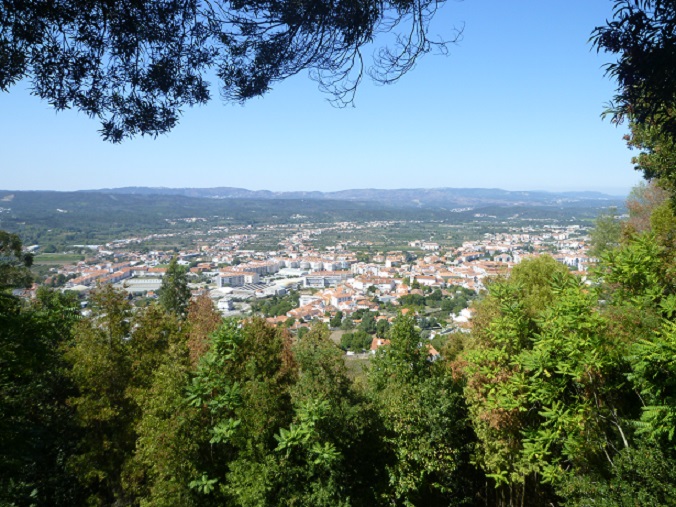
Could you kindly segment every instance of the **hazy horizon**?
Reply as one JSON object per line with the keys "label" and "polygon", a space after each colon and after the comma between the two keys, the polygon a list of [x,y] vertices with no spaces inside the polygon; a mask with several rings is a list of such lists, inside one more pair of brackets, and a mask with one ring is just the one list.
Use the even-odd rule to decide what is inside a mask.
{"label": "hazy horizon", "polygon": [[232,188],[255,192],[266,191],[277,193],[312,192],[331,193],[335,192],[369,190],[387,191],[392,190],[413,190],[417,189],[426,190],[446,189],[461,190],[501,190],[511,192],[545,192],[549,193],[586,192],[596,192],[615,197],[626,197],[632,188],[613,187],[601,188],[568,188],[558,189],[536,188],[506,188],[494,186],[424,186],[398,187],[350,187],[321,190],[314,188],[279,189],[271,188],[259,188],[227,185],[201,186],[175,186],[155,185],[151,186],[141,185],[121,185],[114,187],[84,188],[54,189],[50,188],[14,188],[0,189],[5,192],[81,192],[124,189],[129,188],[136,188],[166,190],[189,189],[198,189],[205,190],[217,188]]}

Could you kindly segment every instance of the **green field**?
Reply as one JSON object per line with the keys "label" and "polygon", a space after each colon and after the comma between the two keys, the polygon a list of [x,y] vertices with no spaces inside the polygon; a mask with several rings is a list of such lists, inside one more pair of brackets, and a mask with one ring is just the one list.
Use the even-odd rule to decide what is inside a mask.
{"label": "green field", "polygon": [[71,264],[79,262],[84,260],[84,256],[79,254],[48,253],[36,255],[34,259],[34,264],[39,265],[49,265],[53,266]]}

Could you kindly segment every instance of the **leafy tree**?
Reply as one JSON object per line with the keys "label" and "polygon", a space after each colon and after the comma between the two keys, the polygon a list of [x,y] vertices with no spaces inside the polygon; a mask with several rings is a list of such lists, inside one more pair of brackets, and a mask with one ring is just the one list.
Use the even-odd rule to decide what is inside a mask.
{"label": "leafy tree", "polygon": [[440,289],[436,288],[426,297],[427,300],[432,301],[440,301],[442,298],[442,294]]}
{"label": "leafy tree", "polygon": [[630,134],[625,137],[629,148],[640,150],[639,154],[632,158],[635,169],[642,171],[646,179],[654,180],[656,184],[665,189],[672,195],[676,189],[676,181],[673,167],[676,160],[676,147],[674,135],[670,132],[664,132],[660,124],[644,123],[635,121],[630,124]]}
{"label": "leafy tree", "polygon": [[463,294],[459,295],[456,295],[452,297],[444,297],[441,301],[441,309],[446,312],[457,314],[463,309],[468,307],[471,300],[475,298],[477,294],[472,294],[471,296],[467,296]]}
{"label": "leafy tree", "polygon": [[594,223],[594,227],[591,232],[591,243],[589,253],[590,255],[598,258],[605,252],[610,249],[617,247],[620,243],[622,232],[622,225],[620,221],[615,208],[611,208],[607,213],[602,213],[598,215]]}
{"label": "leafy tree", "polygon": [[353,337],[354,333],[350,333],[346,332],[341,335],[341,339],[340,344],[341,348],[345,350],[350,350],[352,347]]}
{"label": "leafy tree", "polygon": [[297,307],[299,303],[299,294],[297,291],[293,291],[283,297],[275,296],[259,301],[252,302],[252,309],[254,312],[261,313],[267,317],[280,316],[284,315],[292,309]]}
{"label": "leafy tree", "polygon": [[421,317],[418,322],[419,327],[423,330],[428,330],[439,325],[435,317],[428,318],[426,317]]}
{"label": "leafy tree", "polygon": [[335,315],[331,318],[329,323],[330,327],[335,328],[336,328],[340,327],[342,322],[343,316],[343,312],[339,310],[338,310]]}
{"label": "leafy tree", "polygon": [[654,210],[664,204],[669,200],[669,195],[665,190],[658,186],[654,180],[640,183],[633,187],[627,200],[627,206],[629,213],[629,218],[623,225],[625,234],[635,234],[651,231],[651,216]]}
{"label": "leafy tree", "polygon": [[585,507],[591,505],[597,505],[601,507],[618,507],[630,505],[646,505],[664,507],[673,506],[676,495],[676,483],[673,472],[676,462],[662,451],[659,447],[640,441],[636,447],[622,449],[616,457],[609,477],[602,475],[578,475],[564,478],[559,490],[560,495],[565,499],[563,503],[566,507]]}
{"label": "leafy tree", "polygon": [[0,300],[0,505],[68,506],[82,504],[85,499],[75,477],[64,461],[76,451],[79,435],[72,410],[66,402],[74,393],[74,388],[67,375],[67,365],[61,353],[62,348],[71,339],[71,328],[78,318],[79,304],[74,296],[40,288],[33,303],[22,306],[10,298]]}
{"label": "leafy tree", "polygon": [[179,264],[175,256],[170,262],[163,278],[161,287],[159,290],[159,302],[165,308],[167,312],[172,313],[181,318],[185,316],[186,314],[191,294],[188,286],[186,272],[185,268]]}
{"label": "leafy tree", "polygon": [[410,294],[399,297],[399,301],[402,306],[411,307],[421,307],[425,306],[425,302],[426,300],[424,296],[416,294]]}
{"label": "leafy tree", "polygon": [[[605,475],[613,466],[613,457],[618,451],[631,445],[633,424],[640,402],[626,380],[630,367],[626,360],[630,347],[624,335],[617,333],[612,310],[600,312],[597,306],[600,296],[567,273],[554,273],[547,277],[542,265],[529,262],[517,276],[491,284],[486,300],[479,307],[474,324],[472,348],[459,356],[466,362],[467,385],[465,393],[472,421],[480,442],[478,461],[496,487],[495,495],[511,502],[529,502],[534,505],[556,501],[555,488],[574,475]],[[530,282],[532,289],[524,290],[524,282]],[[533,291],[540,296],[533,300]]]}
{"label": "leafy tree", "polygon": [[10,288],[25,287],[31,283],[32,279],[29,269],[32,264],[32,256],[29,254],[24,254],[22,250],[22,244],[19,236],[0,230],[0,297],[2,297],[4,292]]}
{"label": "leafy tree", "polygon": [[126,394],[134,398],[143,397],[152,382],[153,374],[162,363],[166,361],[166,354],[172,344],[176,342],[184,343],[185,339],[178,318],[174,314],[168,313],[158,304],[153,304],[136,312],[133,317],[131,337],[128,342],[128,346],[131,363],[131,378]]}
{"label": "leafy tree", "polygon": [[[637,433],[645,436],[647,441],[656,444],[669,456],[676,459],[676,323],[666,321],[661,332],[655,338],[638,341],[633,345],[631,358],[632,364],[632,372],[627,376],[639,393],[644,404],[638,426]],[[672,485],[676,488],[676,482]]]}
{"label": "leafy tree", "polygon": [[135,438],[133,427],[136,411],[133,401],[126,395],[132,376],[132,358],[129,352],[130,322],[131,308],[125,296],[108,285],[91,294],[90,301],[91,317],[78,323],[74,330],[74,338],[64,355],[71,365],[70,376],[78,391],[69,401],[75,409],[82,436],[78,451],[71,459],[71,464],[82,486],[88,494],[88,502],[94,504],[112,504],[117,501],[125,501],[127,497],[121,482],[122,469],[134,446]]}
{"label": "leafy tree", "polygon": [[358,329],[366,333],[373,334],[376,332],[376,323],[375,318],[373,313],[369,311],[363,313],[361,322],[359,325]]}
{"label": "leafy tree", "polygon": [[157,373],[171,356],[166,353],[180,343],[186,352],[185,337],[177,316],[165,312],[162,306],[154,304],[139,310],[133,315],[125,294],[106,286],[93,293],[90,300],[93,315],[75,325],[73,338],[64,355],[71,365],[70,376],[77,390],[68,401],[74,408],[81,436],[78,448],[68,460],[91,504],[129,503],[143,492],[140,471],[145,470],[134,459],[134,451],[137,447],[137,433],[146,405],[155,406],[148,396],[154,385]]}
{"label": "leafy tree", "polygon": [[614,121],[618,122],[625,118],[649,128],[655,126],[666,135],[673,136],[676,132],[676,118],[673,114],[676,103],[676,97],[673,92],[676,87],[675,55],[676,39],[673,24],[676,19],[676,7],[673,3],[659,0],[615,0],[614,17],[604,25],[596,28],[592,36],[593,44],[601,51],[609,52],[618,56],[618,61],[607,65],[607,73],[617,81],[618,90],[610,109]]}
{"label": "leafy tree", "polygon": [[371,335],[361,330],[358,330],[353,333],[344,333],[341,337],[341,347],[346,350],[359,351],[369,349],[373,339]]}
{"label": "leafy tree", "polygon": [[341,324],[340,327],[341,330],[349,331],[355,328],[355,325],[351,316],[348,315],[343,319]]}
{"label": "leafy tree", "polygon": [[341,352],[330,339],[328,329],[320,324],[315,324],[305,338],[294,346],[293,352],[299,368],[298,380],[291,390],[295,420],[286,428],[282,428],[276,437],[278,445],[275,451],[278,489],[275,505],[372,505],[377,502],[376,492],[385,484],[384,468],[378,456],[382,434],[381,422],[359,393],[354,390],[348,376]]}
{"label": "leafy tree", "polygon": [[391,345],[379,348],[369,373],[370,387],[387,430],[384,450],[390,457],[387,466],[389,487],[383,496],[387,503],[403,505],[460,505],[467,502],[473,495],[475,474],[468,462],[470,445],[473,439],[461,393],[461,386],[444,370],[427,361],[427,350],[420,347],[420,340],[413,317],[399,316],[390,330]]}
{"label": "leafy tree", "polygon": [[184,341],[178,340],[171,343],[163,361],[152,373],[149,388],[137,395],[141,415],[135,427],[137,437],[135,450],[125,470],[125,488],[137,498],[142,506],[187,506],[200,505],[199,493],[189,487],[191,480],[198,476],[199,450],[199,435],[206,431],[199,426],[202,421],[198,408],[188,405],[185,400],[185,393],[190,381],[191,365],[190,352]]}
{"label": "leafy tree", "polygon": [[192,363],[196,365],[199,359],[207,352],[209,345],[209,335],[218,329],[222,321],[222,317],[214,307],[214,305],[209,296],[205,294],[189,302],[187,320],[189,326],[188,337],[188,346]]}
{"label": "leafy tree", "polygon": [[518,290],[523,297],[523,303],[528,314],[533,315],[547,306],[554,298],[554,294],[551,289],[551,283],[554,278],[572,279],[572,276],[566,266],[547,255],[543,255],[533,259],[529,259],[520,263],[513,268],[510,277],[511,281],[518,286]]}
{"label": "leafy tree", "polygon": [[625,308],[635,308],[647,315],[660,315],[663,311],[669,317],[673,312],[673,272],[670,266],[671,255],[668,249],[658,244],[654,235],[644,234],[633,237],[621,248],[608,252],[603,256],[599,272],[605,282],[606,296],[614,305]]}
{"label": "leafy tree", "polygon": [[198,495],[201,504],[220,504],[236,502],[246,505],[253,503],[266,505],[276,493],[267,486],[274,476],[270,470],[274,459],[273,450],[278,446],[275,436],[281,427],[288,427],[292,419],[292,411],[290,389],[297,377],[297,367],[291,352],[289,336],[285,330],[267,325],[262,319],[255,319],[243,325],[234,320],[226,320],[212,336],[212,345],[200,361],[198,368],[187,389],[187,403],[199,410],[200,422],[195,426],[194,441],[197,446],[197,461],[191,465],[198,473],[188,485]]}
{"label": "leafy tree", "polygon": [[71,3],[39,4],[16,2],[4,5],[0,29],[0,90],[6,91],[22,79],[29,79],[34,93],[59,110],[75,108],[101,120],[103,139],[117,142],[137,134],[155,136],[169,131],[177,124],[182,107],[207,103],[211,95],[206,75],[218,76],[222,95],[226,100],[240,102],[262,95],[275,83],[307,69],[323,89],[333,94],[339,103],[349,102],[364,74],[362,50],[381,32],[395,32],[395,46],[378,50],[368,74],[379,83],[392,83],[413,67],[419,56],[436,48],[443,51],[447,43],[428,38],[428,26],[441,2],[431,0],[375,1],[253,2],[204,2],[190,0],[179,3],[136,2],[131,9],[127,4],[76,1]]}
{"label": "leafy tree", "polygon": [[617,81],[618,87],[617,93],[608,111],[616,124],[628,118],[630,125],[630,135],[626,136],[629,146],[641,150],[640,154],[633,159],[636,169],[643,171],[645,179],[655,179],[663,187],[672,193],[676,190],[676,174],[674,170],[676,158],[676,117],[675,113],[676,97],[673,91],[676,83],[676,51],[676,33],[673,28],[676,17],[676,8],[673,3],[659,0],[615,0],[614,19],[595,29],[592,39],[598,49],[618,56],[617,62],[607,65],[607,73]]}
{"label": "leafy tree", "polygon": [[665,201],[653,209],[650,218],[650,227],[656,238],[657,242],[669,251],[673,251],[676,247],[676,216],[674,212],[673,202],[669,201]]}
{"label": "leafy tree", "polygon": [[390,328],[390,324],[387,319],[379,319],[376,325],[376,336],[380,338],[384,338],[386,337],[388,333]]}

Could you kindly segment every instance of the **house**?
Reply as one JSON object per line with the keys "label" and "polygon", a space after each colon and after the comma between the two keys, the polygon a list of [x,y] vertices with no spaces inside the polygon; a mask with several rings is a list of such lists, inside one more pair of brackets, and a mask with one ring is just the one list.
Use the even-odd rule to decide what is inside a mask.
{"label": "house", "polygon": [[374,337],[371,344],[370,348],[370,352],[374,355],[377,350],[377,349],[381,347],[381,346],[390,345],[390,340],[381,338]]}
{"label": "house", "polygon": [[350,302],[353,298],[354,292],[346,288],[342,287],[338,287],[330,296],[330,304],[337,308],[346,303]]}

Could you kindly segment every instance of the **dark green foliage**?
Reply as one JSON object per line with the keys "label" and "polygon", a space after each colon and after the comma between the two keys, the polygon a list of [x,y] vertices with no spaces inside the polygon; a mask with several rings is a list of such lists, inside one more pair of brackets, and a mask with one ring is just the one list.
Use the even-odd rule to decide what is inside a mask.
{"label": "dark green foliage", "polygon": [[18,235],[9,233],[5,231],[0,230],[0,299],[8,288],[20,288],[28,286],[32,280],[30,272],[28,269],[32,264],[33,259],[30,254],[24,254],[22,250],[22,244]]}
{"label": "dark green foliage", "polygon": [[353,320],[351,316],[346,316],[342,321],[340,328],[342,330],[349,331],[354,329],[355,325]]}
{"label": "dark green foliage", "polygon": [[104,286],[90,296],[91,316],[75,325],[72,343],[66,348],[65,357],[71,366],[69,375],[77,390],[67,402],[74,408],[81,435],[77,449],[69,459],[69,466],[77,476],[81,488],[88,496],[88,502],[95,505],[130,502],[138,490],[131,459],[137,443],[137,427],[142,416],[142,406],[147,403],[148,390],[153,386],[155,376],[167,359],[167,350],[185,340],[175,315],[166,313],[160,305],[151,305],[132,316],[131,307],[124,293],[117,292],[109,286]]}
{"label": "dark green foliage", "polygon": [[613,18],[605,26],[597,27],[593,34],[592,39],[597,49],[617,55],[617,61],[607,65],[607,73],[617,81],[617,93],[608,111],[614,122],[619,123],[625,119],[630,121],[630,134],[625,137],[630,148],[635,148],[641,151],[633,160],[636,169],[642,171],[645,178],[649,180],[653,179],[661,186],[670,192],[673,200],[676,187],[676,174],[674,170],[676,158],[676,96],[674,92],[676,81],[676,32],[673,27],[676,20],[676,7],[672,1],[650,0],[616,0]]}
{"label": "dark green foliage", "polygon": [[420,339],[411,317],[399,316],[390,331],[391,344],[378,350],[369,373],[371,389],[387,431],[384,448],[390,457],[387,466],[389,486],[382,496],[386,502],[401,505],[463,505],[473,496],[475,487],[475,472],[469,464],[469,452],[473,436],[468,424],[461,386],[443,368],[427,361],[427,349],[420,346]]}
{"label": "dark green foliage", "polygon": [[379,338],[386,338],[388,334],[390,328],[390,324],[388,320],[386,319],[380,319],[377,321],[376,328],[376,336]]}
{"label": "dark green foliage", "polygon": [[361,61],[361,48],[372,41],[375,34],[384,31],[397,32],[397,45],[376,53],[370,74],[377,82],[392,83],[413,67],[418,57],[445,43],[428,39],[428,24],[439,6],[430,0],[413,0],[390,2],[315,1],[309,4],[282,1],[258,2],[189,2],[136,2],[132,8],[125,4],[100,2],[38,3],[11,2],[3,7],[0,29],[0,90],[6,91],[22,79],[30,80],[34,94],[46,100],[58,110],[74,108],[101,120],[103,138],[115,143],[138,134],[156,136],[170,131],[177,124],[182,108],[208,102],[211,94],[206,75],[217,76],[223,97],[238,103],[265,94],[273,84],[305,70],[340,102],[350,102],[362,74],[353,70]]}
{"label": "dark green foliage", "polygon": [[283,486],[275,505],[373,505],[377,502],[376,492],[383,487],[386,478],[378,452],[381,448],[382,428],[380,419],[354,389],[348,377],[342,353],[329,339],[328,329],[317,324],[293,349],[299,370],[299,379],[291,391],[295,419],[287,429],[281,429],[277,437],[278,445],[275,449],[281,475],[278,480]]}
{"label": "dark green foliage", "polygon": [[656,119],[647,123],[635,119],[630,125],[630,134],[625,137],[628,147],[640,151],[632,160],[635,169],[643,172],[645,178],[654,182],[668,191],[673,200],[673,194],[676,189],[676,175],[674,171],[676,160],[676,132],[668,130],[674,127],[669,124],[674,122],[673,113],[666,111],[662,117],[668,125],[663,125],[661,121]]}
{"label": "dark green foliage", "polygon": [[343,317],[343,312],[339,310],[338,310],[335,315],[331,318],[329,323],[330,327],[335,328],[339,328],[341,325]]}
{"label": "dark green foliage", "polygon": [[82,435],[77,452],[70,458],[70,465],[77,475],[81,485],[89,495],[88,501],[93,504],[108,504],[126,499],[121,480],[122,467],[134,447],[135,441],[133,426],[136,410],[135,403],[126,395],[132,379],[132,358],[129,352],[130,305],[123,295],[106,286],[92,295],[90,300],[92,311],[91,317],[78,323],[74,329],[74,338],[64,355],[71,365],[70,376],[78,391],[68,402],[74,407]]}
{"label": "dark green foliage", "polygon": [[186,316],[191,294],[188,286],[187,279],[186,268],[178,264],[177,258],[175,256],[170,262],[162,281],[162,285],[158,292],[159,294],[159,302],[167,312],[182,318]]}
{"label": "dark green foliage", "polygon": [[[187,390],[187,401],[190,406],[200,409],[200,422],[195,427],[205,429],[194,434],[195,442],[198,447],[198,461],[192,465],[199,472],[188,485],[208,504],[212,500],[218,503],[235,498],[273,498],[274,491],[266,491],[264,478],[260,475],[268,465],[276,445],[275,435],[279,428],[288,426],[291,421],[291,399],[289,390],[297,375],[297,369],[290,348],[290,341],[284,330],[268,326],[263,320],[256,319],[241,328],[237,321],[227,320],[213,335],[211,348],[200,361],[197,371]],[[258,477],[255,483],[250,482],[253,477]]]}
{"label": "dark green foliage", "polygon": [[201,421],[199,408],[191,406],[185,400],[186,387],[190,382],[191,363],[188,350],[184,343],[177,341],[170,346],[165,360],[153,371],[148,390],[138,393],[137,399],[142,414],[135,428],[137,434],[136,447],[125,471],[125,488],[136,496],[144,506],[164,507],[201,505],[198,493],[189,487],[189,483],[198,475],[197,465],[199,461],[198,453],[200,437],[206,438],[206,428],[200,428]]}
{"label": "dark green foliage", "polygon": [[84,500],[75,477],[65,465],[66,458],[75,451],[80,436],[72,411],[65,402],[75,391],[67,376],[67,367],[60,349],[70,340],[71,328],[77,319],[78,303],[74,297],[44,290],[39,291],[37,300],[30,306],[22,308],[13,300],[0,300],[0,505],[66,506],[78,504]]}
{"label": "dark green foliage", "polygon": [[274,296],[260,300],[252,301],[252,309],[253,311],[266,317],[272,317],[286,315],[286,313],[293,309],[298,307],[300,294],[295,290],[284,296]]}
{"label": "dark green foliage", "polygon": [[373,336],[361,330],[358,330],[353,333],[344,333],[341,337],[341,347],[345,350],[350,350],[358,352],[369,349],[373,339]]}
{"label": "dark green foliage", "polygon": [[373,312],[368,311],[363,313],[361,319],[358,329],[366,333],[373,334],[376,332],[376,324],[375,317]]}
{"label": "dark green foliage", "polygon": [[670,322],[665,324],[662,331],[654,337],[635,342],[631,351],[632,371],[628,378],[640,394],[643,403],[641,416],[637,424],[637,433],[644,436],[647,440],[656,444],[673,458],[676,458],[676,324]]}
{"label": "dark green foliage", "polygon": [[[502,496],[513,502],[529,501],[533,505],[557,501],[552,486],[569,474],[580,471],[601,473],[606,471],[616,450],[628,446],[631,433],[630,418],[636,415],[639,400],[626,383],[627,364],[624,359],[627,349],[612,331],[608,319],[596,310],[598,298],[575,278],[547,259],[521,263],[509,279],[495,282],[490,286],[488,297],[480,307],[473,332],[474,346],[461,356],[467,362],[465,395],[480,444],[477,450],[477,460]],[[484,315],[489,315],[486,326]]]}
{"label": "dark green foliage", "polygon": [[572,278],[567,267],[548,255],[543,255],[520,263],[515,266],[510,276],[510,281],[517,286],[526,311],[531,316],[546,308],[548,304],[554,300],[555,295],[552,291],[552,281],[557,279],[563,282]]}
{"label": "dark green foliage", "polygon": [[624,449],[616,456],[609,476],[589,475],[581,475],[565,478],[558,491],[565,500],[561,503],[567,507],[615,507],[636,506],[669,507],[676,505],[676,479],[674,475],[676,460],[668,456],[658,447],[639,441],[637,447]]}
{"label": "dark green foliage", "polygon": [[607,286],[610,298],[615,304],[620,305],[626,304],[637,307],[643,311],[662,313],[660,309],[665,312],[665,316],[672,317],[674,302],[674,290],[672,282],[674,274],[670,261],[670,252],[656,242],[654,235],[644,234],[633,237],[622,248],[608,252],[602,259],[600,273]]}
{"label": "dark green foliage", "polygon": [[650,0],[615,0],[614,16],[607,24],[596,28],[592,36],[593,43],[598,50],[608,52],[618,56],[618,61],[607,65],[607,73],[617,81],[618,89],[609,113],[613,114],[614,121],[618,122],[627,117],[641,124],[656,125],[673,138],[676,133],[676,118],[673,114],[676,103],[674,91],[676,87],[676,33],[673,28],[676,17],[676,6],[672,1]]}
{"label": "dark green foliage", "polygon": [[435,317],[428,318],[426,317],[421,317],[418,321],[418,326],[419,326],[421,330],[428,330],[437,327],[439,327],[439,324]]}
{"label": "dark green foliage", "polygon": [[410,294],[399,297],[399,301],[402,306],[409,307],[416,307],[416,306],[420,307],[425,305],[425,297],[421,295],[415,294]]}
{"label": "dark green foliage", "polygon": [[416,294],[403,295],[399,299],[399,303],[404,307],[423,308],[421,307],[434,308],[439,308],[444,312],[457,314],[463,309],[468,307],[471,301],[477,297],[477,293],[472,290],[457,286],[451,286],[446,290],[452,294],[449,296],[444,296],[440,289],[435,289],[425,296]]}

